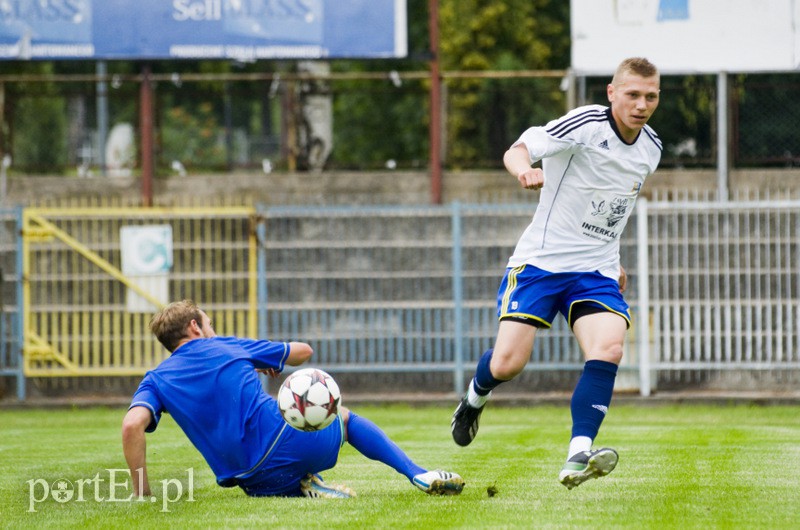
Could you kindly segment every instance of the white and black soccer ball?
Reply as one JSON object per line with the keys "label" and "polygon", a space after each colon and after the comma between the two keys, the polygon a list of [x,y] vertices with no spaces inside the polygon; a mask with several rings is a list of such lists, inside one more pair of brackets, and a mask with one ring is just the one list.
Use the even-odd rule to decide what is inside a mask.
{"label": "white and black soccer ball", "polygon": [[331,424],[336,419],[341,401],[340,389],[335,381],[327,372],[314,368],[305,368],[290,374],[283,383],[278,392],[278,404],[285,421],[293,428],[303,431],[315,431],[323,429]]}

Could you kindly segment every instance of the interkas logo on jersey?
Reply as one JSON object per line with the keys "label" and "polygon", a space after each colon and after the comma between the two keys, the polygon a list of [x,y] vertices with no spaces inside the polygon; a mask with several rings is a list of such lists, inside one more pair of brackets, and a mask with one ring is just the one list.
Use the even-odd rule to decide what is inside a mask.
{"label": "interkas logo on jersey", "polygon": [[626,216],[633,203],[633,198],[621,196],[616,196],[609,199],[604,198],[592,200],[588,214],[581,223],[584,234],[601,239],[610,240],[615,239],[619,236],[619,232],[615,228]]}
{"label": "interkas logo on jersey", "polygon": [[617,232],[584,222],[582,224],[582,228],[598,235],[600,235],[610,239],[614,239],[617,238],[618,234]]}

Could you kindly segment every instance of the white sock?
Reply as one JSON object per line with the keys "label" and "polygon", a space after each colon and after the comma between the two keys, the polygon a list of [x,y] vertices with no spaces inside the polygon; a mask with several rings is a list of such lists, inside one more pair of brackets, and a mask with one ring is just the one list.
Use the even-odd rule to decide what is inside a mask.
{"label": "white sock", "polygon": [[467,393],[467,401],[470,406],[475,408],[479,408],[483,406],[487,402],[491,392],[485,396],[477,394],[474,389],[474,380],[472,380],[468,388]]}
{"label": "white sock", "polygon": [[587,451],[591,450],[593,440],[591,438],[584,436],[576,436],[570,441],[567,460],[568,460],[576,454],[580,452]]}

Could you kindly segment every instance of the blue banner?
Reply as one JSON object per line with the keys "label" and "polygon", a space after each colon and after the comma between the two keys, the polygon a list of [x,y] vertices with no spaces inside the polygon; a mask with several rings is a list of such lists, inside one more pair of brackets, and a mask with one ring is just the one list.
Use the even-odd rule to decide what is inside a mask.
{"label": "blue banner", "polygon": [[5,0],[0,3],[0,60],[37,59],[178,59],[182,58],[251,60],[268,59],[363,58],[404,57],[407,53],[406,0]]}

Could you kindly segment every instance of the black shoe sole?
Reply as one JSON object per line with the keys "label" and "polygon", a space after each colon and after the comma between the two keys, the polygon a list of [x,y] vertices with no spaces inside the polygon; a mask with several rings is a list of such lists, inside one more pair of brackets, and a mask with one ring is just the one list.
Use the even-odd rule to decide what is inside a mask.
{"label": "black shoe sole", "polygon": [[[464,429],[457,427],[458,421],[456,417],[457,412],[463,408],[461,407],[468,407],[469,405],[462,401],[454,414],[453,420],[451,424],[451,432],[454,440],[457,445],[464,447],[468,446],[474,439],[477,434],[478,428],[478,424],[483,408],[477,409],[478,411],[477,415],[473,421]],[[470,434],[473,425],[475,426],[474,433]]]}

